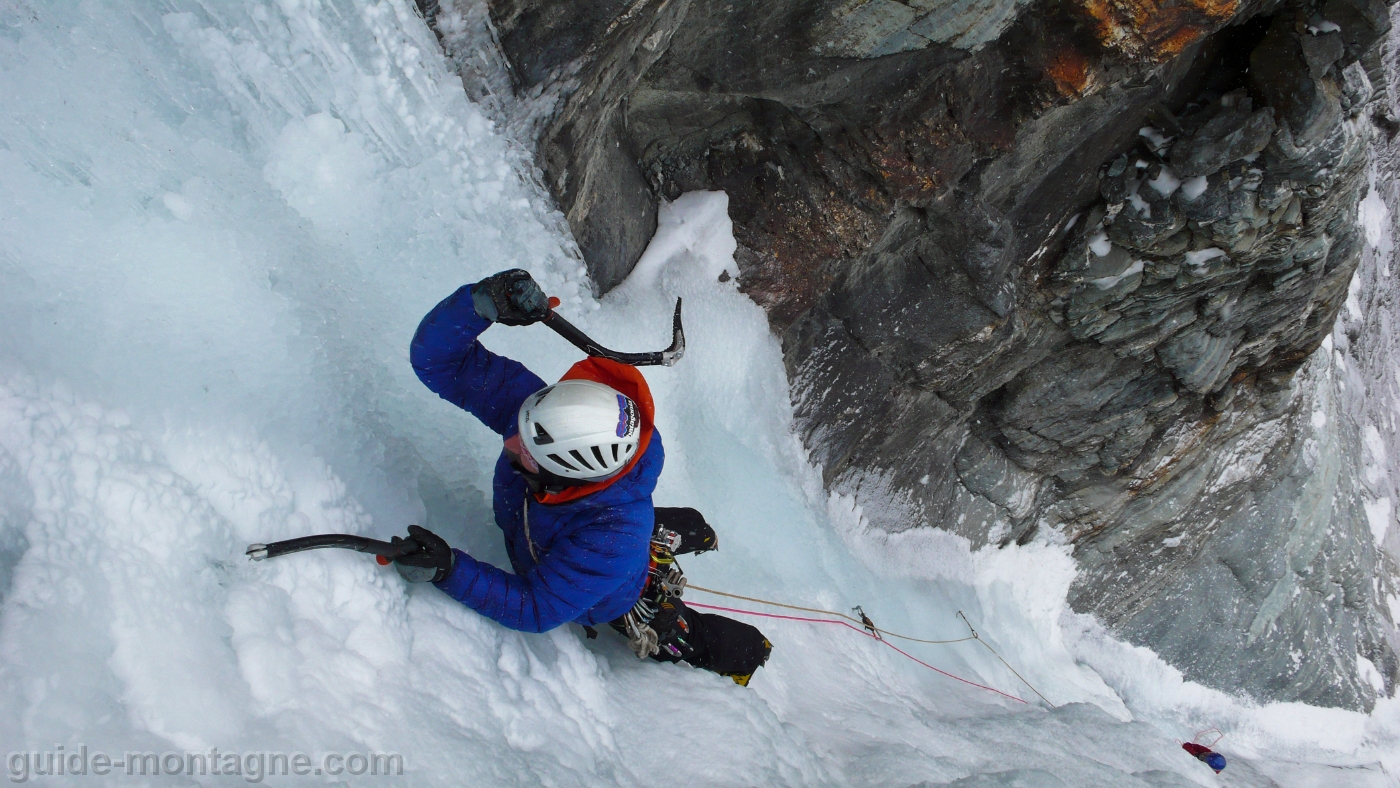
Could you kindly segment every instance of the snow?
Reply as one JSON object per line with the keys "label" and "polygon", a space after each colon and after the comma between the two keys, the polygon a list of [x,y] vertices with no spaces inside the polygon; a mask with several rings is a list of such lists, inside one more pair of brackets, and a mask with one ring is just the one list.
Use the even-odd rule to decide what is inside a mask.
{"label": "snow", "polygon": [[1181,186],[1182,182],[1168,167],[1163,166],[1157,177],[1149,181],[1149,185],[1163,197],[1169,197]]}
{"label": "snow", "polygon": [[737,247],[728,213],[728,196],[722,192],[692,192],[681,195],[675,202],[663,205],[659,211],[656,237],[639,259],[622,292],[640,292],[654,289],[662,270],[668,266],[691,268],[697,278],[717,278],[726,273],[732,278],[738,278],[738,269],[732,258]]}
{"label": "snow", "polygon": [[[1267,764],[1283,786],[1315,765],[1396,767],[1400,702],[1385,700],[1371,716],[1292,704],[1258,705],[1189,683],[1149,651],[1124,644],[1064,602],[1075,568],[1066,547],[1042,543],[976,551],[944,530],[875,531],[854,500],[827,495],[794,434],[780,345],[761,310],[737,290],[726,196],[691,193],[662,208],[657,236],[632,278],[600,301],[527,152],[469,100],[409,2],[223,4],[110,2],[3,13],[0,64],[0,545],[0,738],[9,756],[84,745],[95,751],[401,753],[409,785],[651,785],[887,785],[1238,785]],[[721,532],[722,551],[683,562],[693,584],[841,611],[860,603],[883,628],[935,638],[963,637],[962,610],[983,639],[1059,707],[1051,710],[980,644],[910,645],[909,652],[943,669],[1032,700],[1027,706],[948,680],[863,637],[833,628],[755,618],[777,647],[749,689],[692,668],[640,662],[609,631],[590,642],[574,626],[535,636],[506,631],[428,587],[411,587],[361,554],[326,549],[253,565],[241,555],[247,543],[335,530],[386,537],[417,521],[483,559],[505,564],[488,499],[498,438],[418,384],[407,362],[407,345],[420,316],[459,285],[512,265],[530,269],[577,325],[609,346],[648,351],[667,341],[672,300],[685,297],[688,353],[675,369],[647,368],[669,454],[656,501],[700,507]],[[484,341],[551,379],[579,356],[545,328],[492,328]],[[1173,740],[1218,724],[1232,767],[1215,779]]]}
{"label": "snow", "polygon": [[1154,127],[1146,126],[1139,129],[1139,136],[1143,137],[1153,152],[1159,155],[1165,155],[1175,137],[1166,135]]}
{"label": "snow", "polygon": [[1365,458],[1362,468],[1362,477],[1368,489],[1374,492],[1363,503],[1367,521],[1377,546],[1382,546],[1394,515],[1394,503],[1391,497],[1383,493],[1385,489],[1384,483],[1389,478],[1388,467],[1388,454],[1385,441],[1375,424],[1365,424],[1362,430],[1362,441],[1365,448]]}
{"label": "snow", "polygon": [[1385,471],[1388,458],[1388,454],[1385,442],[1378,428],[1372,424],[1368,424],[1363,427],[1362,436],[1363,443],[1366,449],[1367,460],[1365,464],[1363,475],[1367,483],[1374,488],[1379,488],[1382,481],[1387,475]]}
{"label": "snow", "polygon": [[[1142,180],[1134,180],[1129,190],[1128,195],[1128,200],[1135,210],[1145,217],[1151,218],[1151,206],[1139,193],[1142,184]],[[1146,166],[1144,162],[1139,162],[1139,166]]]}
{"label": "snow", "polygon": [[1209,247],[1204,249],[1191,251],[1186,252],[1184,256],[1186,264],[1196,267],[1200,266],[1211,260],[1226,256],[1226,252],[1216,247]]}
{"label": "snow", "polygon": [[1387,241],[1391,233],[1391,224],[1389,211],[1378,190],[1375,186],[1375,175],[1373,171],[1371,187],[1359,205],[1358,220],[1365,232],[1367,242],[1374,248],[1381,248],[1383,243]]}
{"label": "snow", "polygon": [[1129,277],[1140,273],[1144,270],[1145,262],[1142,260],[1136,260],[1130,266],[1120,273],[1116,275],[1094,279],[1090,283],[1101,290],[1111,289],[1123,280]]}
{"label": "snow", "polygon": [[1106,231],[1101,229],[1089,238],[1087,242],[1089,248],[1095,256],[1103,257],[1111,253],[1112,249],[1112,244],[1108,239]]}
{"label": "snow", "polygon": [[1364,502],[1364,508],[1370,528],[1376,544],[1379,546],[1383,544],[1390,523],[1394,516],[1393,511],[1393,501],[1388,497],[1383,497],[1373,501]]}
{"label": "snow", "polygon": [[1347,318],[1353,321],[1359,321],[1365,316],[1361,303],[1361,278],[1354,274],[1348,286],[1347,296],[1344,305]]}
{"label": "snow", "polygon": [[1200,197],[1208,187],[1208,180],[1206,176],[1194,176],[1182,182],[1181,189],[1183,197],[1188,201],[1193,201]]}
{"label": "snow", "polygon": [[1375,665],[1369,660],[1362,656],[1357,655],[1358,671],[1364,681],[1368,683],[1378,692],[1383,692],[1385,683],[1381,673]]}

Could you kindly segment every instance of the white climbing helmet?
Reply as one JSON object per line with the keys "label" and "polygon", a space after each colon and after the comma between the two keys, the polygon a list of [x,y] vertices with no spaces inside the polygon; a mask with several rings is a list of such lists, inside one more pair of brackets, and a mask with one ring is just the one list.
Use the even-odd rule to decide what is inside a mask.
{"label": "white climbing helmet", "polygon": [[601,480],[612,476],[624,468],[636,453],[641,435],[639,411],[635,402],[609,386],[591,380],[571,379],[547,387],[527,397],[518,414],[518,426],[523,445],[539,466],[556,475],[574,479]]}

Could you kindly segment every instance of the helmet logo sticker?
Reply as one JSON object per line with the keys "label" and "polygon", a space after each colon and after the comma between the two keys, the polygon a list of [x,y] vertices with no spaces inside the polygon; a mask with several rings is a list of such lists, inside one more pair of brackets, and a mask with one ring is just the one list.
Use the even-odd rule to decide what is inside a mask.
{"label": "helmet logo sticker", "polygon": [[616,432],[617,437],[622,438],[631,434],[636,429],[639,419],[636,404],[631,400],[619,393],[617,397],[619,408],[619,420]]}

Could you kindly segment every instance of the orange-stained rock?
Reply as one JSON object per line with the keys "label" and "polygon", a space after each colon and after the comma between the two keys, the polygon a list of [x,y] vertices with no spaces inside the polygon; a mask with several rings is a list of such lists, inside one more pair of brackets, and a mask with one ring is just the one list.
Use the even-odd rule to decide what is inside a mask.
{"label": "orange-stained rock", "polygon": [[1085,54],[1072,47],[1065,47],[1055,51],[1051,56],[1045,70],[1046,75],[1053,83],[1061,96],[1074,96],[1083,95],[1089,85],[1091,74],[1089,59]]}
{"label": "orange-stained rock", "polygon": [[1132,57],[1161,61],[1178,55],[1187,47],[1230,22],[1239,8],[1237,0],[1081,0],[1080,7],[1093,21],[1097,37],[1104,46]]}

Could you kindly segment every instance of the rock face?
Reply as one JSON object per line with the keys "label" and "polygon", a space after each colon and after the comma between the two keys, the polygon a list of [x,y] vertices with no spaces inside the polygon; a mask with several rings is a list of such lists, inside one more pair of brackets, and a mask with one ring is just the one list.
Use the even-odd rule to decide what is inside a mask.
{"label": "rock face", "polygon": [[1072,543],[1082,570],[1071,600],[1134,642],[1151,647],[1194,680],[1256,697],[1365,708],[1397,682],[1396,631],[1383,599],[1394,590],[1395,566],[1372,538],[1354,455],[1362,437],[1339,409],[1336,374],[1317,350],[1332,332],[1363,250],[1356,208],[1368,189],[1367,155],[1386,82],[1380,51],[1391,20],[1380,0],[1328,0],[1324,3],[1078,0],[1029,13],[1023,0],[797,0],[761,4],[714,0],[634,0],[583,4],[492,0],[489,11],[522,95],[557,98],[539,139],[542,164],[601,290],[627,274],[653,231],[657,202],[697,188],[729,192],[743,286],[765,308],[783,340],[803,437],[832,488],[858,495],[877,528],[945,527],[979,545],[1047,538]]}

